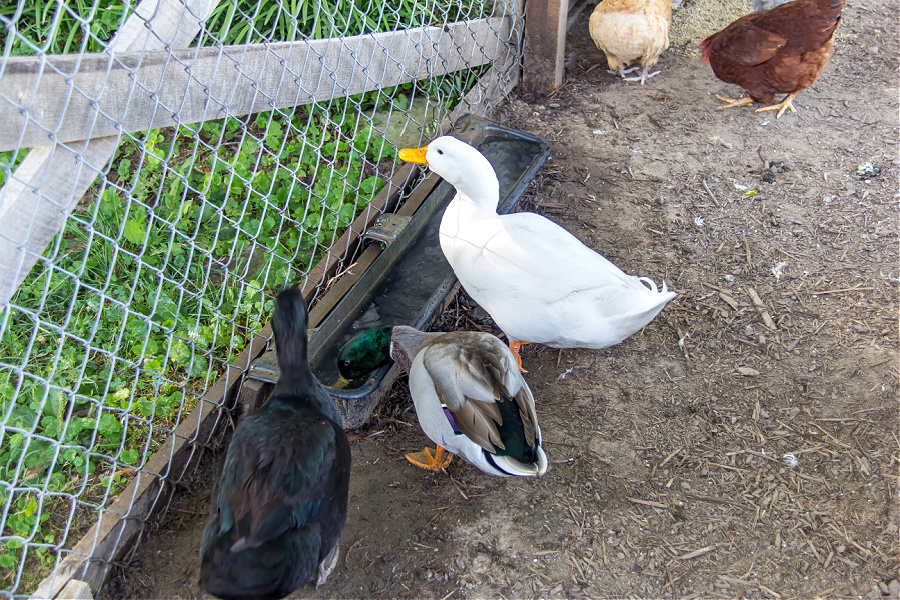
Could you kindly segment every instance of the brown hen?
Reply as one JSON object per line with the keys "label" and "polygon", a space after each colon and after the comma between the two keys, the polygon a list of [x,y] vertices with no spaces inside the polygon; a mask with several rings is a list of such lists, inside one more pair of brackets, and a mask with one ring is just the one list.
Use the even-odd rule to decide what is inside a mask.
{"label": "brown hen", "polygon": [[704,61],[710,64],[716,76],[725,82],[737,84],[746,90],[750,97],[735,100],[719,97],[729,103],[718,108],[748,105],[753,101],[771,105],[775,94],[783,93],[787,95],[782,102],[758,110],[778,110],[778,118],[789,108],[793,113],[792,99],[800,92],[813,85],[833,53],[832,36],[840,20],[842,9],[847,0],[796,0],[769,10],[751,13],[737,20],[721,31],[703,40],[700,45]]}

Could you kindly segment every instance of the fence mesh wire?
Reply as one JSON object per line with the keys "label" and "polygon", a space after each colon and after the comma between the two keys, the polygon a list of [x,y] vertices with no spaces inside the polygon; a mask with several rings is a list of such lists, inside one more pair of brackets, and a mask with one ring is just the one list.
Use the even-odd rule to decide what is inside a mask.
{"label": "fence mesh wire", "polygon": [[[0,276],[0,384],[0,588],[5,596],[28,596],[43,579],[58,572],[62,561],[135,478],[164,476],[174,484],[182,473],[160,473],[147,465],[271,315],[275,292],[300,281],[313,290],[326,282],[307,277],[355,217],[380,210],[371,203],[401,168],[395,158],[397,145],[418,145],[436,133],[441,122],[490,66],[508,65],[499,78],[513,78],[519,53],[515,2],[479,0],[153,0],[51,0],[0,2],[0,123]],[[370,35],[366,55],[357,36]],[[354,257],[338,255],[338,270]]]}

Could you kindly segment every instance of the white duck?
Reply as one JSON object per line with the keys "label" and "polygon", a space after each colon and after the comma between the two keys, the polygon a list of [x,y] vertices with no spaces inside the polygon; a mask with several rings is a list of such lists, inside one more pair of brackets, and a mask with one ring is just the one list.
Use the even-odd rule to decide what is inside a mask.
{"label": "white duck", "polygon": [[627,275],[605,258],[589,248],[562,227],[540,215],[528,212],[498,215],[499,183],[491,163],[477,150],[454,137],[442,136],[423,148],[401,150],[399,155],[402,160],[426,165],[456,188],[457,194],[447,207],[440,226],[440,244],[447,259],[467,293],[486,310],[508,337],[513,354],[521,367],[520,345],[534,342],[561,348],[601,348],[617,344],[649,323],[676,294],[668,291],[664,282],[661,292],[652,280]]}
{"label": "white duck", "polygon": [[449,453],[461,455],[485,473],[500,476],[541,476],[547,471],[548,461],[542,446],[541,430],[538,424],[533,394],[523,378],[509,349],[496,336],[479,332],[427,333],[407,326],[393,327],[389,354],[409,373],[409,386],[421,427],[427,436],[438,445],[433,455],[429,448],[406,456],[414,465],[433,470],[445,470],[453,457]]}

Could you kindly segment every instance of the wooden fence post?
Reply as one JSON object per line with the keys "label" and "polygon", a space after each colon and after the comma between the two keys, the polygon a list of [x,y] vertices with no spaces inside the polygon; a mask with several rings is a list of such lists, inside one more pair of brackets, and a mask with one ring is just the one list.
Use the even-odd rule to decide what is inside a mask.
{"label": "wooden fence post", "polygon": [[548,92],[561,86],[564,78],[564,54],[569,0],[529,0],[526,7],[524,67],[523,87],[530,92]]}

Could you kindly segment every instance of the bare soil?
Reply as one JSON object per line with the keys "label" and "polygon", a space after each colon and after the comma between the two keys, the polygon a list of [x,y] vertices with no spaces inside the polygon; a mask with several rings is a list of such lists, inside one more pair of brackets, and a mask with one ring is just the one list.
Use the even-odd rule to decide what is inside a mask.
{"label": "bare soil", "polygon": [[[607,73],[604,59],[587,36],[588,7],[570,31],[567,51],[575,51],[564,88],[546,97],[515,92],[498,117],[507,124],[544,136],[555,146],[553,156],[527,192],[523,208],[544,212],[629,273],[664,281],[680,295],[648,327],[619,345],[599,351],[525,347],[523,361],[536,397],[551,468],[543,479],[494,479],[456,458],[445,476],[413,468],[403,456],[426,445],[402,379],[370,428],[355,433],[350,507],[338,568],[324,587],[303,589],[293,597],[391,597],[442,598],[534,597],[785,598],[898,596],[898,382],[898,72],[897,3],[885,0],[847,5],[832,60],[816,85],[796,98],[797,113],[754,112],[748,107],[720,111],[714,93],[734,97],[741,90],[717,80],[686,43],[673,48],[660,59],[661,73],[642,86]],[[101,595],[105,597],[190,598],[199,597],[197,548],[211,502],[215,459],[198,467],[194,479]],[[436,327],[495,330],[482,311],[461,293]],[[871,178],[856,172],[863,162],[881,170]]]}

